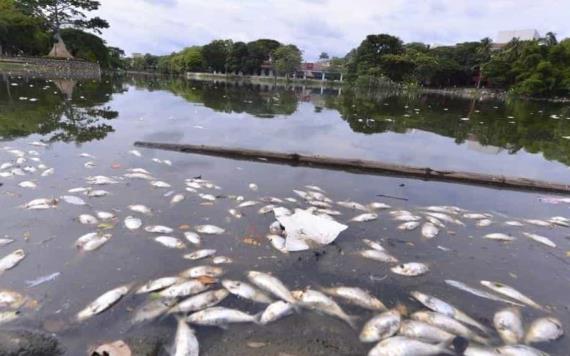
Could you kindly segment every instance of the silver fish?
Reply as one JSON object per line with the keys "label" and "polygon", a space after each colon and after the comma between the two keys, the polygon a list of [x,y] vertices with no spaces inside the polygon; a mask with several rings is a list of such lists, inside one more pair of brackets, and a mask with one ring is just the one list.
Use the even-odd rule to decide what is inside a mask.
{"label": "silver fish", "polygon": [[244,323],[248,322],[259,323],[257,315],[251,315],[238,310],[222,307],[210,307],[210,308],[194,313],[188,316],[187,321],[194,324],[209,326],[217,326],[225,328],[229,323]]}
{"label": "silver fish", "polygon": [[488,219],[481,219],[475,224],[479,227],[485,227],[489,226],[493,223],[492,220]]}
{"label": "silver fish", "polygon": [[26,255],[23,249],[18,249],[0,259],[0,274],[4,272],[13,268],[26,257]]}
{"label": "silver fish", "polygon": [[18,186],[24,188],[28,188],[33,189],[37,187],[36,183],[35,183],[31,181],[23,181],[19,183],[18,182]]}
{"label": "silver fish", "polygon": [[152,181],[151,180],[150,185],[157,188],[170,188],[171,186],[170,184],[163,181]]}
{"label": "silver fish", "polygon": [[273,300],[263,293],[247,283],[239,281],[231,280],[222,280],[221,284],[231,293],[240,297],[254,301],[260,303],[268,304],[273,302]]}
{"label": "silver fish", "polygon": [[89,197],[101,197],[110,195],[111,193],[107,191],[103,190],[91,190],[93,191],[89,191],[85,194]]}
{"label": "silver fish", "polygon": [[231,208],[233,209],[229,209],[228,211],[234,218],[238,219],[242,217],[241,211],[240,213],[239,210],[235,209]]}
{"label": "silver fish", "polygon": [[481,220],[490,218],[491,216],[490,214],[476,213],[466,213],[462,215],[465,218],[470,219]]}
{"label": "silver fish", "polygon": [[521,227],[519,226],[523,226],[525,225],[517,221],[512,221],[512,220],[510,221],[505,221],[505,223],[503,224],[510,226],[516,226]]}
{"label": "silver fish", "polygon": [[142,157],[142,153],[141,155],[140,151],[136,150],[129,150],[128,152],[133,155],[137,157]]}
{"label": "silver fish", "polygon": [[172,356],[199,356],[199,343],[196,337],[193,329],[189,327],[184,318],[180,317],[178,319],[178,324],[174,342],[173,349],[171,353]]}
{"label": "silver fish", "polygon": [[512,236],[504,234],[505,233],[491,233],[483,236],[485,237],[483,238],[489,239],[503,241],[514,241],[516,238]]}
{"label": "silver fish", "polygon": [[424,237],[429,239],[433,238],[437,236],[439,232],[439,230],[436,226],[429,222],[425,222],[422,226],[421,232]]}
{"label": "silver fish", "polygon": [[212,258],[212,263],[215,264],[228,264],[233,262],[233,259],[229,257],[223,256],[216,256]]}
{"label": "silver fish", "polygon": [[432,217],[433,217],[441,221],[442,221],[455,224],[464,226],[465,224],[459,220],[452,217],[446,214],[442,213],[433,212],[429,212],[425,214]]}
{"label": "silver fish", "polygon": [[400,264],[391,268],[392,272],[400,275],[413,277],[422,275],[429,272],[429,268],[426,264],[417,262],[407,262],[409,263]]}
{"label": "silver fish", "polygon": [[219,290],[208,291],[192,296],[182,301],[169,310],[167,314],[178,313],[186,313],[194,311],[200,310],[211,307],[219,303],[227,297],[230,293],[225,289],[217,289]]}
{"label": "silver fish", "polygon": [[272,246],[277,250],[283,253],[287,254],[288,252],[287,248],[286,247],[286,239],[281,236],[273,234],[270,234],[266,236],[268,240],[270,240]]}
{"label": "silver fish", "polygon": [[214,225],[197,225],[199,226],[195,226],[195,230],[199,233],[208,234],[222,234],[226,231],[224,229]]}
{"label": "silver fish", "polygon": [[224,273],[222,268],[214,266],[202,265],[204,266],[198,266],[192,267],[178,274],[182,277],[187,278],[197,278],[202,276],[215,277],[219,277]]}
{"label": "silver fish", "polygon": [[487,347],[470,344],[466,349],[463,354],[465,356],[500,356],[496,348]]}
{"label": "silver fish", "polygon": [[135,230],[139,229],[142,225],[142,223],[141,219],[133,217],[134,216],[127,216],[124,221],[124,225],[127,229],[131,230]]}
{"label": "silver fish", "polygon": [[159,236],[154,238],[155,241],[163,245],[164,246],[169,248],[184,249],[186,246],[182,241],[174,237],[168,236],[166,236],[162,235],[164,236]]}
{"label": "silver fish", "polygon": [[358,252],[362,257],[370,259],[381,262],[390,263],[398,263],[399,261],[397,258],[391,255],[385,251],[382,251],[375,249],[371,250],[363,250]]}
{"label": "silver fish", "polygon": [[106,310],[117,302],[125,295],[130,291],[130,285],[124,285],[113,289],[103,294],[91,303],[77,314],[77,321],[83,321]]}
{"label": "silver fish", "polygon": [[0,238],[0,247],[6,246],[7,245],[15,241],[13,239],[5,238]]}
{"label": "silver fish", "polygon": [[81,224],[92,225],[97,224],[98,222],[97,218],[91,215],[87,214],[83,214],[79,215],[78,219]]}
{"label": "silver fish", "polygon": [[461,282],[453,280],[445,280],[445,283],[451,286],[456,288],[467,292],[480,297],[495,301],[502,302],[518,306],[523,306],[523,305],[513,301],[502,298],[487,292],[486,291],[471,287]]}
{"label": "silver fish", "polygon": [[144,205],[140,204],[137,204],[133,205],[129,205],[128,207],[131,211],[136,212],[147,215],[152,215],[152,210]]}
{"label": "silver fish", "polygon": [[360,341],[366,343],[376,342],[390,337],[396,334],[400,328],[401,318],[400,312],[396,309],[391,309],[375,316],[366,322],[359,336]]}
{"label": "silver fish", "polygon": [[273,211],[273,210],[276,206],[273,204],[268,204],[270,205],[266,205],[260,208],[258,211],[259,214],[266,214]]}
{"label": "silver fish", "polygon": [[60,199],[69,204],[74,205],[83,206],[81,205],[86,205],[86,202],[82,199],[78,197],[69,195],[60,196]]}
{"label": "silver fish", "polygon": [[356,202],[346,201],[339,201],[338,200],[337,205],[350,209],[359,210],[367,212],[369,211],[369,208],[361,204]]}
{"label": "silver fish", "polygon": [[355,287],[351,287],[339,286],[341,287],[323,288],[320,289],[325,293],[343,299],[349,303],[355,305],[359,306],[363,308],[375,311],[384,311],[388,308],[377,298],[372,295],[367,291],[360,288]]}
{"label": "silver fish", "polygon": [[280,280],[273,276],[269,274],[257,271],[249,271],[247,274],[248,279],[255,285],[259,288],[291,304],[295,305],[297,301],[293,296],[290,291]]}
{"label": "silver fish", "polygon": [[149,281],[137,289],[135,293],[138,294],[148,293],[163,289],[173,285],[177,283],[185,281],[185,279],[178,277],[162,277],[157,279]]}
{"label": "silver fish", "polygon": [[498,353],[502,356],[550,356],[548,354],[532,347],[525,345],[506,345],[497,348]]}
{"label": "silver fish", "polygon": [[19,317],[20,313],[20,311],[13,311],[7,310],[9,311],[0,311],[0,325],[2,325],[10,322],[17,319]]}
{"label": "silver fish", "polygon": [[400,326],[399,335],[405,336],[414,339],[430,343],[438,343],[446,341],[453,338],[454,335],[437,327],[427,323],[421,321],[413,320],[404,320]]}
{"label": "silver fish", "polygon": [[163,290],[158,293],[159,296],[165,298],[174,298],[185,297],[199,293],[209,289],[209,285],[202,282],[198,280],[191,280],[187,281],[182,281],[170,286]]}
{"label": "silver fish", "polygon": [[149,225],[144,228],[145,231],[152,233],[168,234],[173,232],[175,230],[171,228],[166,226],[158,225]]}
{"label": "silver fish", "polygon": [[379,251],[386,251],[385,249],[379,242],[368,239],[363,239],[362,242],[372,249]]}
{"label": "silver fish", "polygon": [[264,325],[270,323],[292,314],[294,312],[294,308],[291,304],[281,300],[269,304],[261,315],[260,319],[260,323]]}
{"label": "silver fish", "polygon": [[76,247],[84,251],[93,251],[101,247],[111,239],[112,235],[110,234],[99,235],[98,233],[93,234],[95,235],[89,234],[84,235],[77,240],[75,244]]}
{"label": "silver fish", "polygon": [[198,194],[201,199],[208,201],[215,201],[216,199],[216,197],[214,195],[210,194],[200,193],[202,194]]}
{"label": "silver fish", "polygon": [[397,228],[400,230],[406,230],[410,231],[416,229],[420,224],[420,222],[416,221],[410,221],[399,225]]}
{"label": "silver fish", "polygon": [[104,221],[106,220],[110,220],[114,218],[115,218],[115,214],[109,212],[101,211],[97,211],[96,214],[97,218],[98,218]]}
{"label": "silver fish", "polygon": [[378,214],[372,213],[363,213],[351,219],[351,221],[356,222],[365,222],[375,220],[378,218]]}
{"label": "silver fish", "polygon": [[306,308],[318,311],[324,314],[336,317],[344,321],[354,329],[356,329],[356,321],[357,317],[346,314],[338,304],[334,300],[323,293],[315,290],[308,289],[304,290],[299,290],[291,292],[293,296],[298,302],[298,304]]}
{"label": "silver fish", "polygon": [[86,178],[86,182],[91,185],[100,185],[117,184],[118,182],[117,180],[104,176],[91,176]]}
{"label": "silver fish", "polygon": [[525,222],[534,225],[544,227],[551,227],[552,225],[552,223],[547,221],[536,219],[524,219]]}
{"label": "silver fish", "polygon": [[248,186],[250,190],[251,189],[252,191],[256,191],[258,190],[258,186],[254,183],[250,183]]}
{"label": "silver fish", "polygon": [[200,249],[202,250],[197,250],[183,256],[183,258],[191,260],[197,260],[209,257],[215,254],[217,250],[211,249]]}
{"label": "silver fish", "polygon": [[372,202],[367,205],[368,208],[372,210],[389,209],[391,208],[391,206],[387,204],[379,202]]}
{"label": "silver fish", "polygon": [[523,232],[523,235],[535,241],[543,244],[550,247],[555,248],[556,248],[556,244],[553,241],[546,237],[536,234]]}
{"label": "silver fish", "polygon": [[517,290],[509,286],[502,283],[482,280],[484,281],[479,282],[484,286],[498,293],[506,296],[510,298],[521,302],[537,309],[543,310],[543,307],[528,297]]}
{"label": "silver fish", "polygon": [[411,319],[423,322],[431,325],[447,332],[451,334],[461,336],[481,344],[488,344],[488,340],[481,337],[469,329],[460,322],[446,315],[430,311],[418,311],[411,315]]}
{"label": "silver fish", "polygon": [[403,336],[394,336],[381,341],[373,348],[369,351],[368,356],[434,356],[442,354],[455,355],[455,353],[447,349],[451,341],[435,345],[423,342]]}
{"label": "silver fish", "polygon": [[494,316],[493,323],[499,335],[505,344],[517,344],[522,341],[524,334],[524,330],[522,322],[522,317],[519,309],[511,307],[498,311]]}
{"label": "silver fish", "polygon": [[184,232],[184,235],[187,240],[191,243],[195,245],[200,245],[201,241],[201,240],[200,236],[196,233],[191,231],[186,231],[188,232]]}
{"label": "silver fish", "polygon": [[250,207],[256,205],[260,203],[256,201],[246,201],[241,203],[236,207],[241,208]]}
{"label": "silver fish", "polygon": [[528,329],[527,333],[525,337],[525,343],[529,344],[542,342],[551,341],[555,340],[561,337],[564,333],[563,329],[562,324],[559,320],[553,317],[543,317],[533,321]]}
{"label": "silver fish", "polygon": [[43,177],[49,176],[54,174],[55,170],[54,168],[48,168],[50,169],[45,169],[41,174],[42,178]]}
{"label": "silver fish", "polygon": [[[53,280],[60,276],[61,274],[60,272],[56,272],[51,274],[44,276],[38,278],[30,281],[26,281],[27,286],[28,288],[32,288],[42,284]],[[0,301],[1,303],[1,299],[0,297]]]}
{"label": "silver fish", "polygon": [[428,308],[439,313],[446,315],[464,323],[474,326],[485,333],[489,332],[487,328],[460,310],[438,298],[422,293],[418,291],[414,291],[410,294],[418,301]]}
{"label": "silver fish", "polygon": [[131,321],[132,324],[136,324],[151,321],[159,317],[167,312],[175,303],[177,299],[171,298],[163,298],[151,300],[144,304],[135,311]]}

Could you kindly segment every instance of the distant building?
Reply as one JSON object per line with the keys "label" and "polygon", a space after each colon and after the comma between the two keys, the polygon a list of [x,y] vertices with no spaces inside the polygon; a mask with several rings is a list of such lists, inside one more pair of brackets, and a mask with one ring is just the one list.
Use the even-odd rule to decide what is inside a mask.
{"label": "distant building", "polygon": [[540,39],[540,35],[537,30],[533,29],[527,29],[523,30],[516,30],[502,31],[498,32],[495,42],[493,44],[493,48],[502,48],[508,43],[515,38],[519,39],[521,41],[529,41],[536,40]]}

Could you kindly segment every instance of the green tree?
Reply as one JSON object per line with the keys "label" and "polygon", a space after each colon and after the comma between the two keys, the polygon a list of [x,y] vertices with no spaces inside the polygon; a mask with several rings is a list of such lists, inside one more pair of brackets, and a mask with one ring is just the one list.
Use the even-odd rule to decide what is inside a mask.
{"label": "green tree", "polygon": [[92,0],[16,0],[17,5],[28,14],[36,17],[42,19],[47,27],[52,31],[57,42],[61,42],[61,29],[64,27],[72,27],[77,29],[92,30],[100,34],[100,29],[109,27],[108,22],[98,17],[87,18],[86,13],[97,10],[100,6],[100,1]]}
{"label": "green tree", "polygon": [[228,61],[233,42],[230,40],[215,40],[202,47],[201,53],[204,67],[214,71],[221,72],[227,72],[228,68]]}
{"label": "green tree", "polygon": [[67,48],[74,57],[83,59],[94,62],[98,62],[102,67],[107,69],[112,68],[109,50],[106,46],[104,40],[97,36],[77,29],[69,28],[61,29],[61,36],[67,45]]}
{"label": "green tree", "polygon": [[355,65],[350,69],[354,75],[381,75],[382,71],[381,67],[382,63],[382,57],[389,54],[394,55],[401,54],[404,50],[402,41],[397,37],[385,34],[381,34],[377,35],[368,35],[364,41],[360,45],[357,49],[354,58]]}
{"label": "green tree", "polygon": [[287,45],[277,48],[273,53],[273,65],[277,75],[284,75],[288,78],[290,74],[295,72],[296,69],[300,67],[302,60],[302,54],[300,50],[294,45]]}
{"label": "green tree", "polygon": [[270,60],[272,55],[275,50],[282,45],[277,41],[269,39],[260,39],[258,40],[247,43],[248,54],[245,63],[245,72],[249,74],[255,74],[259,72],[263,63]]}
{"label": "green tree", "polygon": [[27,15],[17,8],[13,0],[0,0],[0,55],[4,53],[11,54],[17,54],[22,53],[36,55],[47,51],[49,44],[49,37],[43,30],[41,20]]}
{"label": "green tree", "polygon": [[244,72],[247,70],[248,48],[246,43],[242,42],[235,42],[232,47],[229,54],[228,59],[228,70],[232,72]]}
{"label": "green tree", "polygon": [[329,56],[327,52],[321,52],[320,56],[319,54],[319,59],[323,60],[324,59],[329,59]]}

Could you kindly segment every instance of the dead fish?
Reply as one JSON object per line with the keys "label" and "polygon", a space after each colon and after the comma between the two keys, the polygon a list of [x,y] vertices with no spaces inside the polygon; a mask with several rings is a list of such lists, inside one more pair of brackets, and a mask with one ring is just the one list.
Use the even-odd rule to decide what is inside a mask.
{"label": "dead fish", "polygon": [[89,233],[82,236],[76,241],[75,246],[77,248],[87,252],[96,250],[102,246],[111,239],[112,235],[110,234],[99,235],[98,233]]}
{"label": "dead fish", "polygon": [[176,356],[199,356],[199,343],[192,328],[190,328],[183,317],[178,317],[178,322],[177,329],[172,350],[171,355]]}
{"label": "dead fish", "polygon": [[78,155],[83,158],[95,159],[95,156],[92,155],[87,153],[82,153]]}
{"label": "dead fish", "polygon": [[263,293],[247,283],[241,281],[231,280],[222,280],[221,284],[231,293],[245,299],[251,300],[260,303],[269,304],[273,302],[273,300]]}
{"label": "dead fish", "polygon": [[433,343],[439,343],[454,338],[454,335],[437,327],[427,323],[421,321],[415,320],[404,320],[400,326],[399,335],[405,336],[410,338],[419,340],[424,342]]}
{"label": "dead fish", "polygon": [[386,251],[385,249],[379,242],[368,239],[363,239],[362,241],[369,247],[375,250],[380,251]]}
{"label": "dead fish", "polygon": [[477,296],[491,300],[502,302],[518,306],[522,306],[524,305],[502,298],[487,292],[486,291],[471,287],[461,282],[453,280],[445,280],[445,283],[451,286],[456,288],[467,292]]}
{"label": "dead fish", "polygon": [[258,210],[258,214],[266,214],[272,212],[273,210],[276,206],[272,204],[270,204],[262,207]]}
{"label": "dead fish", "polygon": [[195,229],[198,233],[209,234],[222,234],[226,231],[224,229],[214,225],[199,225],[194,227]]}
{"label": "dead fish", "polygon": [[229,257],[225,256],[217,256],[212,258],[212,263],[215,264],[226,264],[233,263],[233,259]]}
{"label": "dead fish", "polygon": [[551,227],[552,225],[553,224],[547,221],[536,219],[524,219],[524,221],[530,224],[543,227]]}
{"label": "dead fish", "polygon": [[199,193],[201,194],[198,194],[201,199],[208,201],[215,201],[216,199],[217,198],[214,195],[210,194]]}
{"label": "dead fish", "polygon": [[145,169],[141,168],[131,168],[126,170],[132,173],[140,173],[150,175],[150,172]]}
{"label": "dead fish", "polygon": [[420,222],[416,221],[410,221],[399,225],[397,228],[400,230],[405,230],[410,231],[416,229],[420,224]]}
{"label": "dead fish", "polygon": [[40,198],[39,199],[35,199],[29,202],[24,205],[24,208],[31,210],[41,209],[45,209],[54,208],[58,204],[58,200],[56,199]]}
{"label": "dead fish", "polygon": [[375,220],[378,218],[378,215],[374,213],[363,213],[365,214],[361,214],[351,219],[351,221],[356,222],[365,222]]}
{"label": "dead fish", "polygon": [[[488,340],[481,337],[469,329],[460,322],[446,315],[430,311],[419,311],[411,314],[411,319],[426,323],[446,332],[451,334],[461,336],[481,344],[488,344]],[[435,342],[441,342],[441,340]]]}
{"label": "dead fish", "polygon": [[60,196],[60,199],[69,204],[74,205],[83,206],[81,205],[86,205],[86,202],[82,199],[78,197],[69,195]]}
{"label": "dead fish", "polygon": [[4,272],[13,268],[26,257],[26,255],[23,249],[18,249],[0,259],[0,274]]}
{"label": "dead fish", "polygon": [[186,197],[182,194],[175,194],[171,199],[170,204],[173,205],[174,205],[184,200],[185,198]]}
{"label": "dead fish", "polygon": [[494,326],[504,343],[509,344],[518,344],[524,338],[524,330],[522,322],[522,317],[519,309],[511,307],[499,311],[494,315],[493,322]]}
{"label": "dead fish", "polygon": [[217,290],[207,291],[190,297],[182,301],[176,305],[167,312],[168,314],[179,313],[186,313],[194,311],[200,310],[214,306],[219,303],[227,297],[230,293],[225,289],[219,289]]}
{"label": "dead fish", "polygon": [[197,250],[183,256],[183,258],[191,260],[197,260],[209,257],[215,254],[216,253],[216,249],[200,249],[202,250]]}
{"label": "dead fish", "polygon": [[273,276],[269,274],[257,271],[249,271],[247,274],[248,279],[255,285],[259,288],[273,295],[282,300],[294,305],[298,302],[293,296],[290,291],[280,280]]}
{"label": "dead fish", "polygon": [[141,155],[140,151],[136,150],[129,150],[128,152],[133,155],[137,157],[142,157],[142,153]]}
{"label": "dead fish", "polygon": [[19,317],[20,313],[20,311],[16,310],[14,311],[8,310],[6,311],[0,311],[0,325],[2,325],[10,322],[17,319]]}
{"label": "dead fish", "polygon": [[98,218],[104,221],[106,220],[110,220],[115,218],[115,214],[109,212],[101,211],[97,211],[96,214],[97,218]]}
{"label": "dead fish", "polygon": [[443,213],[447,214],[456,215],[464,211],[464,210],[458,207],[452,206],[430,206],[425,208],[425,210],[438,213]]}
{"label": "dead fish", "polygon": [[174,237],[168,236],[159,236],[154,238],[155,241],[159,243],[168,248],[184,249],[186,246],[182,241]]}
{"label": "dead fish", "polygon": [[18,186],[22,188],[26,188],[35,189],[37,187],[36,183],[35,183],[31,181],[23,181],[19,183],[18,182]]}
{"label": "dead fish", "polygon": [[151,180],[150,185],[157,188],[170,188],[171,186],[170,184],[163,181],[152,181]]}
{"label": "dead fish", "polygon": [[250,190],[255,191],[257,191],[258,190],[258,186],[254,183],[250,183],[248,186]]}
{"label": "dead fish", "polygon": [[547,221],[553,224],[565,227],[570,227],[570,219],[563,217],[559,216],[556,216],[551,218]]}
{"label": "dead fish", "polygon": [[291,292],[292,296],[297,300],[300,305],[306,308],[320,312],[324,314],[336,317],[344,321],[354,329],[356,329],[356,323],[357,317],[348,315],[341,308],[335,301],[323,293],[315,290],[308,289],[304,290],[299,290]]}
{"label": "dead fish", "polygon": [[361,342],[367,343],[376,342],[391,337],[397,333],[400,327],[401,319],[401,313],[396,309],[391,309],[375,316],[366,322],[362,329],[361,333],[358,335]]}
{"label": "dead fish", "polygon": [[68,190],[68,193],[83,193],[88,191],[92,188],[80,187],[76,187],[78,188],[73,188]]}
{"label": "dead fish", "polygon": [[241,212],[239,212],[239,210],[231,208],[228,211],[230,215],[237,219],[241,218],[242,216]]}
{"label": "dead fish", "polygon": [[211,307],[192,314],[187,317],[187,321],[190,323],[207,326],[216,326],[224,328],[231,323],[243,323],[248,322],[259,323],[257,315],[251,315],[238,310],[222,307]]}
{"label": "dead fish", "polygon": [[426,264],[417,262],[409,262],[392,267],[391,270],[393,272],[400,275],[413,277],[422,275],[429,272],[429,268]]}
{"label": "dead fish", "polygon": [[161,298],[151,300],[140,307],[135,311],[131,321],[132,324],[137,324],[154,320],[164,314],[176,303],[176,299],[172,298]]}
{"label": "dead fish", "polygon": [[421,216],[410,214],[400,214],[396,215],[393,215],[393,220],[398,221],[410,222],[411,221],[418,221],[422,219]]}
{"label": "dead fish", "polygon": [[358,252],[362,257],[385,263],[398,263],[399,261],[397,258],[389,254],[385,251],[377,250],[378,249],[375,249],[371,250],[363,250]]}
{"label": "dead fish", "polygon": [[372,295],[367,291],[360,288],[355,287],[351,287],[339,286],[341,287],[321,288],[323,292],[332,296],[340,298],[346,301],[351,304],[370,310],[377,311],[384,311],[388,308],[377,298]]}
{"label": "dead fish", "polygon": [[516,238],[512,236],[502,233],[491,233],[483,236],[484,238],[489,239],[503,241],[514,241]]}
{"label": "dead fish", "polygon": [[422,293],[418,291],[414,291],[410,294],[418,301],[428,308],[436,312],[446,315],[464,323],[474,326],[485,333],[488,333],[488,329],[484,326],[460,310],[448,303],[438,298]]}
{"label": "dead fish", "polygon": [[528,329],[525,339],[525,343],[529,344],[542,342],[553,341],[561,337],[564,333],[563,329],[562,324],[557,318],[551,317],[543,317],[533,321]]}
{"label": "dead fish", "polygon": [[84,162],[84,167],[87,168],[92,168],[96,167],[96,163],[93,161],[89,161],[85,163]]}
{"label": "dead fish", "polygon": [[484,286],[498,293],[506,296],[510,298],[521,302],[537,309],[543,310],[543,307],[528,297],[517,290],[507,285],[502,283],[483,280],[484,281],[479,282]]}
{"label": "dead fish", "polygon": [[433,238],[437,236],[439,232],[439,230],[436,226],[429,222],[425,222],[422,226],[421,232],[424,237],[429,239]]}
{"label": "dead fish", "polygon": [[287,254],[288,252],[287,248],[286,247],[286,239],[281,236],[273,234],[270,234],[266,236],[268,240],[270,240],[272,246],[277,250],[282,253]]}
{"label": "dead fish", "polygon": [[145,226],[144,230],[148,232],[153,233],[168,234],[173,232],[174,230],[171,228],[166,226],[158,225],[148,225],[150,226]]}
{"label": "dead fish", "polygon": [[174,284],[159,292],[158,295],[165,298],[176,298],[185,297],[199,293],[209,289],[210,285],[202,282],[196,279],[193,279],[188,281],[181,281]]}
{"label": "dead fish", "polygon": [[100,185],[117,184],[118,182],[117,180],[104,176],[91,176],[86,178],[86,182],[91,185]]}
{"label": "dead fish", "polygon": [[219,267],[213,266],[204,265],[202,266],[198,266],[192,267],[178,274],[182,277],[187,278],[197,278],[202,276],[215,277],[220,277],[223,273],[223,269]]}
{"label": "dead fish", "polygon": [[502,356],[550,356],[548,354],[532,347],[526,345],[522,345],[508,345],[502,346],[497,348],[498,353]]}
{"label": "dead fish", "polygon": [[465,356],[500,356],[496,348],[481,346],[470,344],[465,350],[463,354]]}
{"label": "dead fish", "polygon": [[489,226],[493,223],[492,220],[488,219],[481,219],[475,224],[479,227],[485,227]]}
{"label": "dead fish", "polygon": [[280,223],[279,221],[274,221],[269,227],[269,229],[270,233],[276,235],[280,235],[283,233],[284,229]]}
{"label": "dead fish", "polygon": [[261,324],[265,325],[271,322],[276,321],[286,316],[293,314],[294,310],[293,306],[291,304],[281,300],[269,304],[261,315],[260,320],[259,318]]}
{"label": "dead fish", "polygon": [[367,205],[368,209],[374,210],[389,209],[391,208],[391,206],[387,204],[379,202],[372,202]]}
{"label": "dead fish", "polygon": [[361,204],[356,202],[346,201],[339,201],[338,200],[337,205],[341,206],[345,208],[357,210],[366,211],[366,212],[370,210],[365,206]]}
{"label": "dead fish", "polygon": [[78,220],[81,224],[92,225],[94,225],[98,223],[98,222],[97,218],[91,215],[87,214],[81,214],[80,216],[79,214]]}
{"label": "dead fish", "polygon": [[128,207],[131,211],[136,212],[147,215],[152,215],[152,210],[144,205],[140,204],[137,204],[133,205],[129,205]]}
{"label": "dead fish", "polygon": [[523,226],[525,225],[517,221],[505,221],[505,223],[503,224],[510,226],[516,226],[518,227]]}
{"label": "dead fish", "polygon": [[490,218],[491,216],[490,214],[474,213],[466,213],[462,215],[465,218],[470,219],[481,220]]}
{"label": "dead fish", "polygon": [[381,341],[373,348],[369,351],[368,356],[434,356],[444,354],[455,355],[455,353],[447,349],[452,340],[447,341],[436,345],[427,343],[403,336],[395,336],[388,338]]}
{"label": "dead fish", "polygon": [[110,195],[111,193],[107,191],[103,190],[93,190],[88,192],[85,194],[89,197],[101,197]]}
{"label": "dead fish", "polygon": [[201,241],[201,240],[200,236],[196,233],[191,231],[186,231],[188,232],[184,232],[184,235],[187,240],[191,243],[195,245],[200,245]]}
{"label": "dead fish", "polygon": [[124,221],[124,225],[127,229],[131,230],[135,230],[139,229],[142,225],[142,223],[141,219],[133,217],[134,216],[127,216]]}
{"label": "dead fish", "polygon": [[425,214],[433,217],[441,221],[442,221],[455,224],[464,226],[465,224],[459,220],[452,217],[448,215],[443,213],[432,212],[428,212]]}
{"label": "dead fish", "polygon": [[260,203],[256,201],[246,201],[241,203],[236,207],[241,208],[250,207],[256,205]]}
{"label": "dead fish", "polygon": [[6,246],[7,245],[15,241],[13,239],[5,238],[0,238],[0,247]]}
{"label": "dead fish", "polygon": [[174,277],[163,277],[153,280],[149,281],[140,287],[136,290],[135,294],[139,294],[148,293],[163,289],[173,285],[186,280],[182,278],[176,276]]}
{"label": "dead fish", "polygon": [[124,174],[125,179],[126,178],[133,179],[141,179],[151,181],[155,180],[153,179],[155,178],[150,175],[145,173],[140,173],[135,172],[131,173],[128,173]]}
{"label": "dead fish", "polygon": [[546,237],[536,234],[523,232],[523,235],[535,241],[543,244],[550,247],[555,248],[556,248],[556,244],[553,241]]}
{"label": "dead fish", "polygon": [[334,216],[338,216],[343,214],[339,211],[330,209],[319,209],[316,211],[320,214],[324,214]]}
{"label": "dead fish", "polygon": [[103,294],[91,303],[85,308],[77,314],[77,320],[80,322],[85,320],[106,310],[117,302],[125,295],[128,293],[131,287],[130,285],[124,285],[113,289]]}

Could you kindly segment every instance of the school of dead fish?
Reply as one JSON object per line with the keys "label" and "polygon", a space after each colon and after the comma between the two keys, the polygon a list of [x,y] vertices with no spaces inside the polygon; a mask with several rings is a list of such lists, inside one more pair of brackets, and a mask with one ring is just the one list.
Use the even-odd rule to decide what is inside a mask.
{"label": "school of dead fish", "polygon": [[[199,355],[199,344],[194,328],[212,326],[226,328],[229,324],[244,323],[263,326],[293,314],[313,311],[339,319],[357,331],[359,340],[371,346],[369,355],[418,355],[461,354],[468,356],[507,355],[547,355],[534,346],[563,337],[563,325],[547,308],[524,293],[499,281],[482,280],[479,286],[471,286],[459,281],[448,279],[444,281],[447,285],[478,297],[505,304],[491,318],[495,332],[458,308],[435,296],[414,289],[409,296],[424,307],[409,315],[401,305],[386,305],[380,298],[357,286],[323,286],[292,290],[276,276],[268,272],[253,270],[244,273],[240,280],[225,278],[226,265],[234,262],[230,256],[219,255],[216,249],[208,248],[208,235],[226,235],[226,228],[212,224],[195,225],[191,231],[179,231],[169,226],[145,224],[144,219],[156,215],[152,208],[137,203],[109,212],[96,209],[97,200],[114,193],[96,187],[120,185],[132,180],[148,181],[150,189],[171,189],[173,185],[154,177],[152,173],[142,168],[130,168],[118,176],[91,175],[85,178],[86,186],[70,188],[60,196],[35,198],[17,207],[28,210],[56,209],[63,203],[89,209],[88,213],[78,214],[76,221],[94,230],[75,239],[75,248],[88,254],[113,242],[113,228],[149,235],[149,240],[166,248],[183,250],[181,258],[200,263],[174,275],[161,277],[148,281],[131,281],[104,292],[76,313],[74,322],[82,323],[113,307],[129,294],[148,295],[147,302],[137,308],[131,317],[131,324],[147,323],[171,315],[178,323],[171,350],[171,355]],[[508,219],[488,213],[470,212],[454,206],[430,206],[406,210],[396,209],[382,202],[362,203],[344,200],[335,202],[327,196],[325,190],[315,185],[309,185],[292,191],[296,197],[258,197],[248,201],[244,196],[220,195],[222,188],[207,179],[187,178],[181,191],[171,190],[163,194],[172,206],[194,197],[204,205],[210,205],[223,198],[234,200],[236,205],[227,212],[234,219],[241,219],[246,211],[266,215],[273,213],[275,220],[267,233],[267,243],[284,255],[296,250],[288,246],[288,230],[282,222],[298,214],[322,224],[340,224],[335,220],[345,215],[347,224],[365,223],[379,219],[393,220],[398,231],[413,231],[419,228],[421,238],[428,240],[436,239],[441,232],[470,224],[477,227],[519,227],[530,230],[515,234],[496,232],[481,234],[480,238],[508,243],[527,238],[548,248],[556,248],[556,242],[536,232],[537,228],[570,227],[570,219],[558,216],[547,219]],[[41,184],[41,178],[53,175],[56,171],[43,164],[38,151],[4,147],[3,152],[12,157],[0,166],[0,177],[22,189],[36,190]],[[424,261],[404,261],[384,247],[381,241],[365,238],[356,255],[388,267],[391,272],[403,278],[417,277],[429,273],[431,263]],[[19,319],[22,308],[34,309],[38,303],[22,293],[0,288],[0,325]],[[0,256],[0,274],[8,273],[27,257],[24,249],[19,248]],[[258,313],[252,314],[218,305],[228,298],[239,298],[259,304]],[[370,316],[366,321],[346,313],[343,303],[368,311]],[[526,325],[523,320],[525,307],[533,308],[545,314]],[[58,277],[59,272],[28,282],[30,288]],[[304,248],[317,247],[320,240],[313,236],[303,236]],[[85,166],[91,170],[97,169],[96,157],[84,152],[81,157],[89,160]],[[15,240],[2,237],[0,247],[5,251]],[[152,162],[172,166],[172,161],[153,158]],[[252,182],[248,187],[255,195],[261,189]],[[45,143],[36,141],[29,144],[39,149],[46,147]],[[144,156],[137,149],[128,152],[139,159]],[[333,232],[332,241],[343,227]]]}

